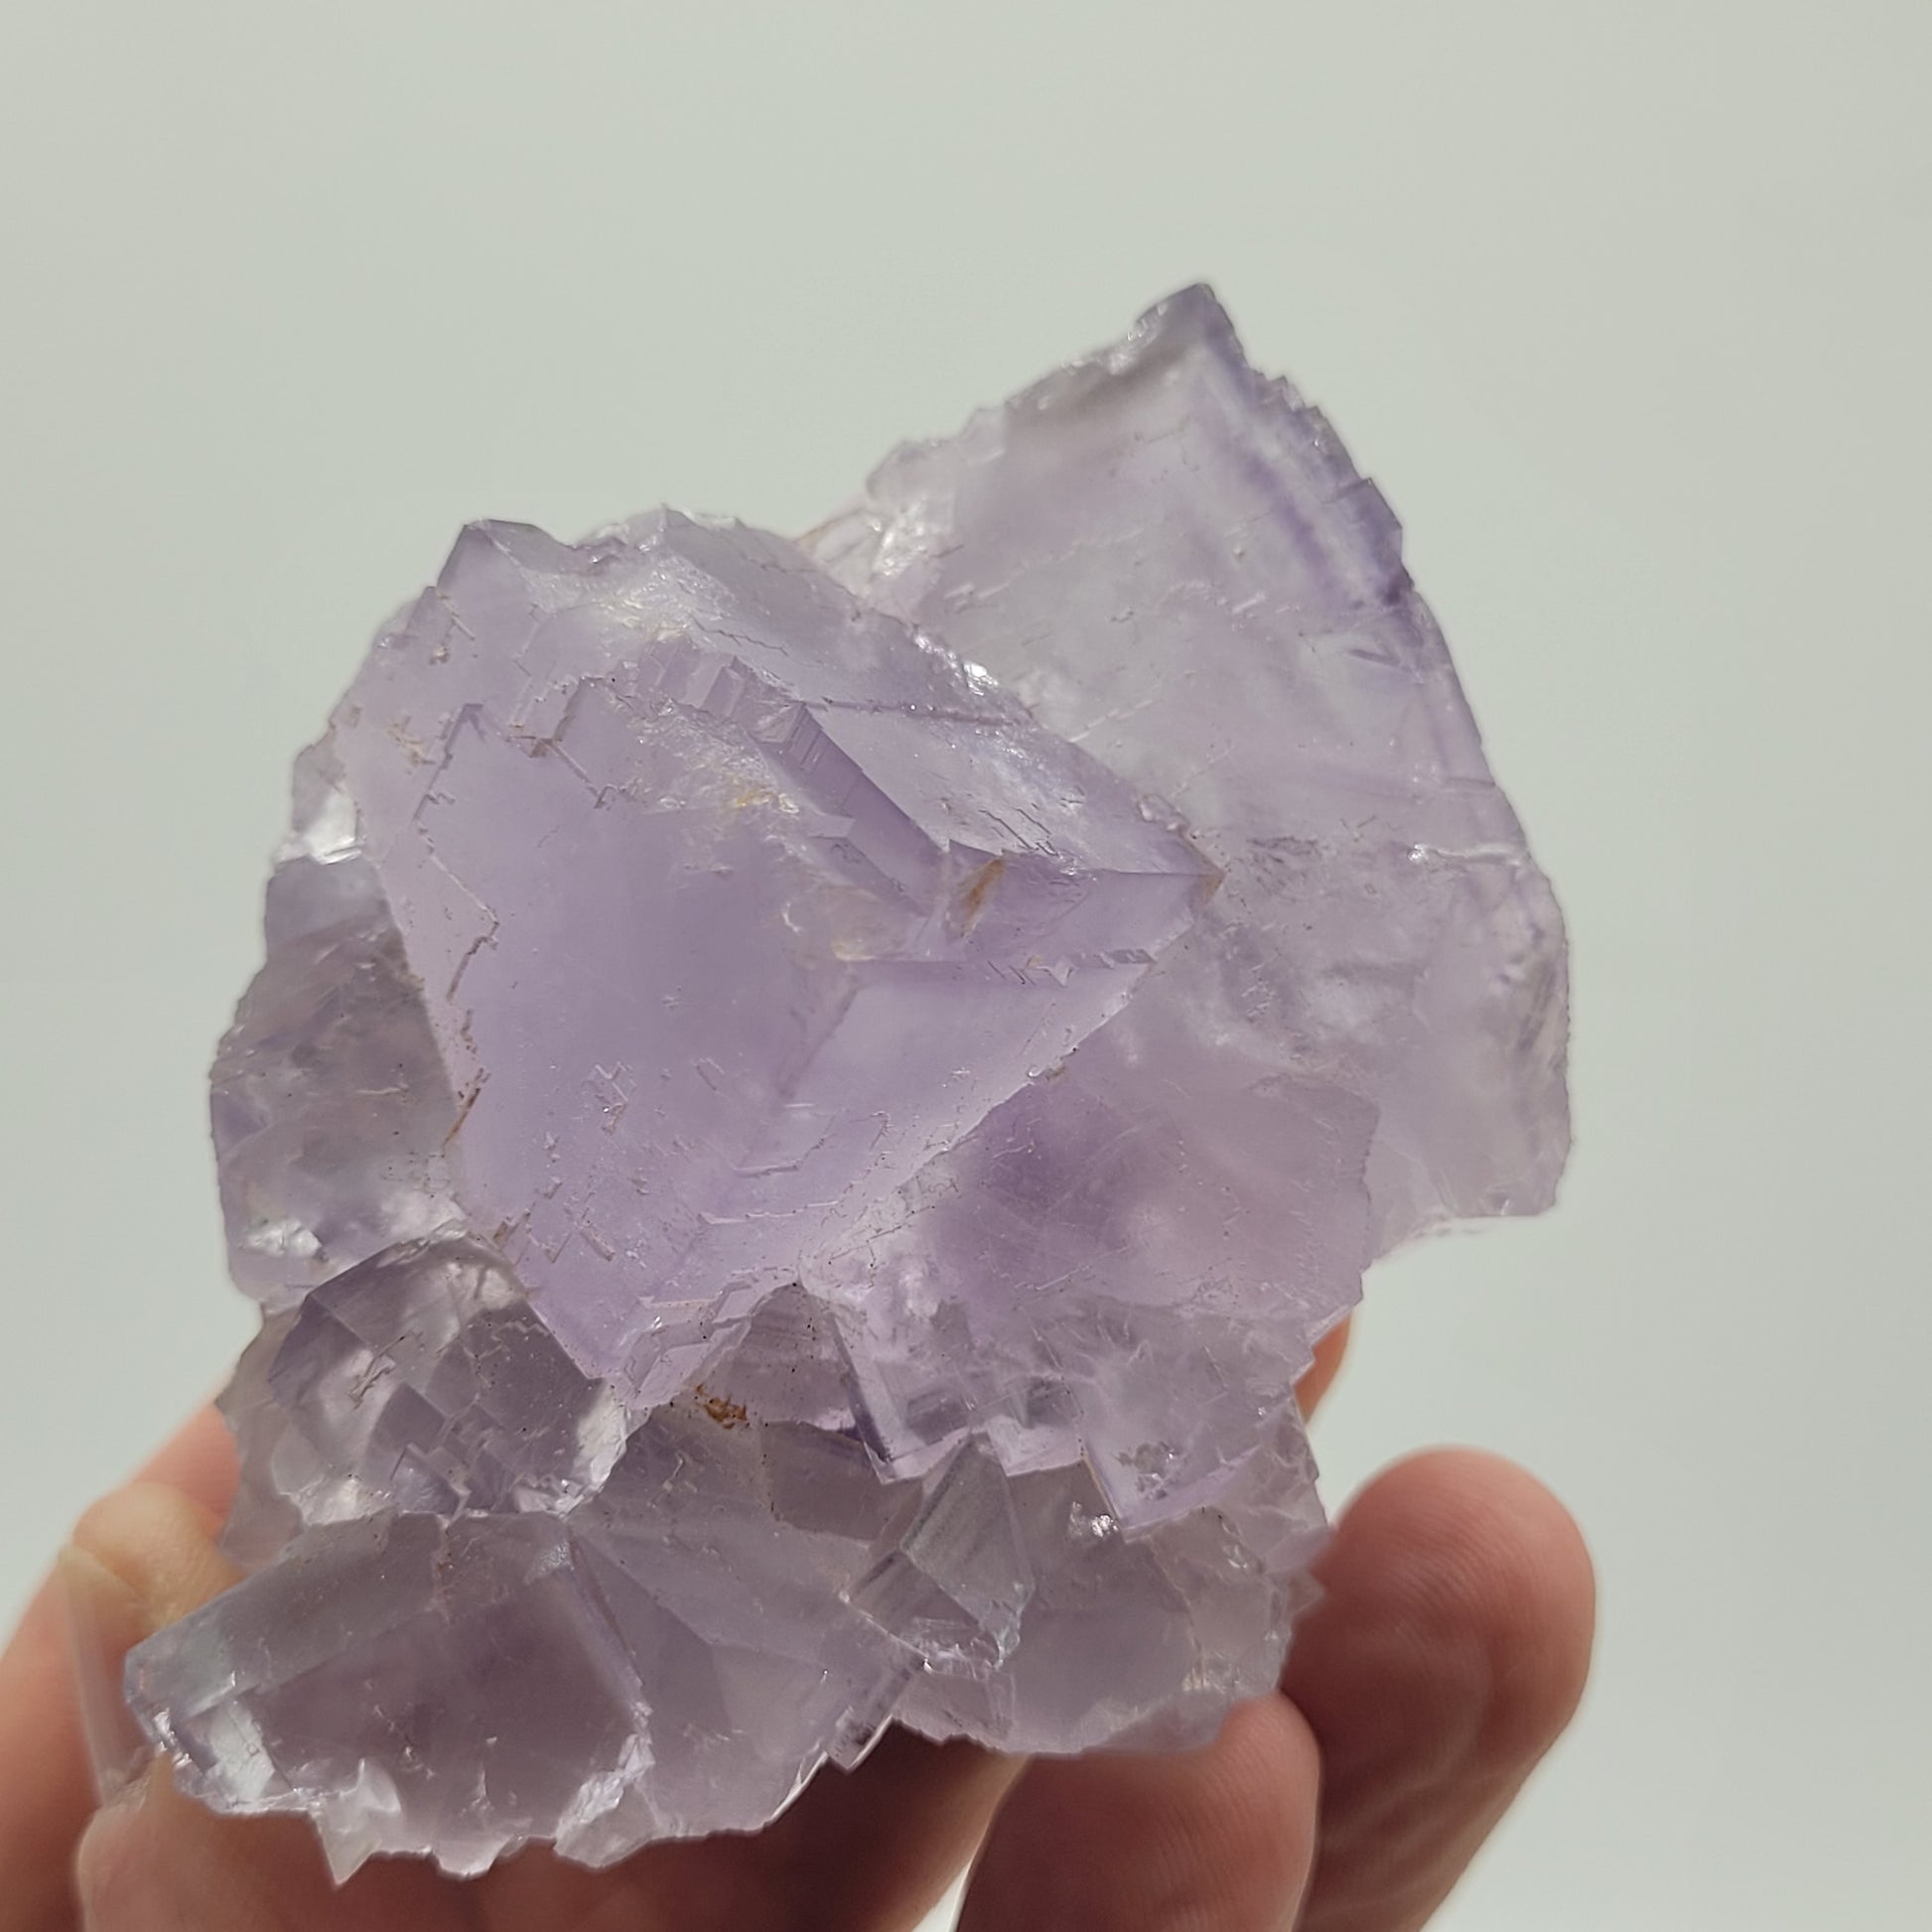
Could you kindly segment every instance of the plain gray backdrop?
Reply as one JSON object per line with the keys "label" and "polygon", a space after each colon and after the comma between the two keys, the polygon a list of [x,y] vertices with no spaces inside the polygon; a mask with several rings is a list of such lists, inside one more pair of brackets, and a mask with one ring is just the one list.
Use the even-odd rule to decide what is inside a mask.
{"label": "plain gray backdrop", "polygon": [[0,1608],[21,1599],[72,1516],[212,1388],[249,1326],[223,1282],[201,1085],[209,1048],[256,955],[255,905],[292,752],[315,732],[377,620],[432,573],[465,518],[525,517],[567,534],[659,499],[800,529],[840,499],[897,437],[943,431],[1191,278],[1212,278],[1257,355],[1320,401],[1408,524],[1410,561],[1449,634],[1495,761],[1568,907],[1575,946],[1577,1158],[1560,1209],[1544,1221],[1429,1243],[1373,1276],[1355,1357],[1316,1435],[1334,1500],[1390,1456],[1439,1440],[1486,1444],[1539,1470],[1584,1520],[1603,1577],[1600,1663],[1583,1718],[1441,1922],[1454,1932],[1921,1927],[1931,1799],[1926,1264],[1928,526],[1932,12],[1920,0],[1219,4],[655,5],[639,0],[12,4],[0,57],[0,752],[6,1469]]}

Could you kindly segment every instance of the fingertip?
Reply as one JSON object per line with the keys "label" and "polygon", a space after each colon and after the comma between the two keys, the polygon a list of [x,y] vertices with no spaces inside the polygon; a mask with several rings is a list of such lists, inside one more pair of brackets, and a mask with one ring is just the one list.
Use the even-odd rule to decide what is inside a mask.
{"label": "fingertip", "polygon": [[1034,1924],[1086,1932],[1169,1924],[1212,1926],[1219,1932],[1268,1932],[1291,1921],[1312,1866],[1320,1765],[1316,1743],[1302,1714],[1282,1698],[1266,1698],[1236,1708],[1211,1745],[1181,1753],[1108,1753],[1035,1761],[1016,1784],[994,1825],[969,1883],[960,1932]]}
{"label": "fingertip", "polygon": [[1433,1449],[1386,1468],[1345,1510],[1318,1572],[1328,1591],[1298,1633],[1282,1687],[1304,1707],[1334,1762],[1430,1759],[1478,1772],[1524,1770],[1557,1740],[1584,1695],[1595,1627],[1595,1574],[1582,1531],[1557,1496],[1513,1461],[1475,1449]]}
{"label": "fingertip", "polygon": [[[441,1925],[455,1893],[429,1863],[411,1859],[373,1859],[340,1887],[332,1880],[319,1839],[308,1821],[281,1817],[225,1818],[179,1791],[165,1762],[156,1761],[139,1782],[94,1816],[80,1836],[71,1866],[82,1926],[160,1932],[315,1932],[315,1928]],[[472,1909],[482,1924],[480,1901]]]}
{"label": "fingertip", "polygon": [[180,1491],[216,1516],[225,1516],[232,1501],[238,1477],[238,1461],[233,1438],[222,1416],[211,1405],[203,1408],[139,1470],[136,1480],[163,1483]]}
{"label": "fingertip", "polygon": [[1297,1399],[1305,1420],[1311,1417],[1340,1372],[1348,1350],[1353,1321],[1353,1316],[1342,1318],[1313,1344],[1313,1362],[1295,1387]]}
{"label": "fingertip", "polygon": [[[85,1927],[140,1924],[135,1907],[143,1902],[147,1889],[139,1842],[147,1827],[144,1780],[130,1786],[93,1815],[81,1833],[73,1855],[74,1895]],[[157,1775],[152,1766],[147,1776]]]}
{"label": "fingertip", "polygon": [[194,1498],[164,1481],[137,1480],[91,1504],[78,1521],[69,1539],[71,1548],[133,1594],[151,1631],[199,1606],[234,1581],[237,1573],[216,1548],[219,1518]]}
{"label": "fingertip", "polygon": [[70,1544],[59,1554],[55,1573],[66,1626],[68,1659],[81,1745],[97,1802],[107,1803],[137,1776],[152,1752],[129,1711],[121,1684],[126,1653],[151,1632],[148,1612],[133,1588],[90,1554]]}
{"label": "fingertip", "polygon": [[1379,1618],[1461,1704],[1477,1726],[1469,1745],[1482,1765],[1501,1770],[1535,1760],[1567,1726],[1584,1694],[1593,1643],[1596,1584],[1590,1554],[1573,1515],[1544,1484],[1508,1459],[1480,1450],[1449,1448],[1410,1456],[1378,1476],[1345,1512],[1321,1573],[1332,1597],[1351,1618]]}
{"label": "fingertip", "polygon": [[1195,1839],[1250,1876],[1257,1898],[1299,1901],[1312,1865],[1321,1771],[1319,1747],[1303,1714],[1287,1700],[1274,1695],[1234,1707],[1208,1755],[1213,1770],[1198,1794],[1192,1828]]}
{"label": "fingertip", "polygon": [[[1507,1766],[1540,1757],[1572,1722],[1586,1691],[1594,1644],[1597,1599],[1594,1563],[1578,1521],[1559,1498],[1526,1470],[1500,1457],[1465,1452],[1486,1486],[1488,1535],[1470,1604],[1474,1622],[1488,1634],[1493,1672],[1502,1692],[1493,1704],[1482,1742],[1489,1758]],[[1476,1486],[1472,1467],[1461,1478],[1466,1487]]]}
{"label": "fingertip", "polygon": [[[232,1450],[219,1420],[210,1410],[193,1423],[149,1464],[145,1478],[89,1507],[0,1660],[0,1751],[16,1774],[0,1782],[0,1927],[39,1928],[72,1923],[73,1855],[97,1805],[137,1778],[152,1754],[128,1714],[122,1687],[124,1656],[131,1646],[227,1586],[234,1574],[215,1548],[214,1535],[232,1485]],[[90,1858],[105,1874],[119,1868],[118,1836],[131,1827],[103,1821]]]}

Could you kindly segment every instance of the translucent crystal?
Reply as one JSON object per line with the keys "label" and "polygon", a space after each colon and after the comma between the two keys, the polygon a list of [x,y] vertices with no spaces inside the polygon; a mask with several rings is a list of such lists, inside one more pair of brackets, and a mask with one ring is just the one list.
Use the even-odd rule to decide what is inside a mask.
{"label": "translucent crystal", "polygon": [[1542,1210],[1567,1159],[1567,988],[1561,916],[1508,802],[1492,779],[1441,632],[1401,564],[1399,527],[1375,485],[1357,476],[1329,425],[1289,386],[1253,371],[1213,296],[1195,287],[1159,306],[1119,346],[1056,373],[942,443],[901,447],[875,474],[862,500],[812,536],[820,559],[879,608],[932,630],[1019,695],[1040,721],[1178,812],[1225,879],[1173,997],[1196,1012],[1212,978],[1244,1055],[1361,1092],[1380,1110],[1369,1170],[1379,1251],[1448,1218]]}
{"label": "translucent crystal", "polygon": [[190,1789],[220,1810],[311,1816],[339,1869],[395,1850],[470,1871],[530,1839],[601,1863],[653,1839],[759,1825],[826,1761],[856,1762],[889,1721],[1027,1752],[1194,1742],[1275,1678],[1323,1523],[1293,1386],[1377,1251],[1444,1220],[1547,1205],[1566,1155],[1564,944],[1556,905],[1488,769],[1441,637],[1401,567],[1395,522],[1315,412],[1248,367],[1213,298],[1194,289],[946,442],[905,448],[804,544],[658,511],[569,546],[517,525],[467,530],[437,583],[380,634],[323,741],[297,762],[294,821],[268,889],[267,958],[215,1062],[212,1113],[234,1273],[265,1316],[224,1400],[244,1468],[228,1544],[252,1574],[129,1659],[131,1702]]}

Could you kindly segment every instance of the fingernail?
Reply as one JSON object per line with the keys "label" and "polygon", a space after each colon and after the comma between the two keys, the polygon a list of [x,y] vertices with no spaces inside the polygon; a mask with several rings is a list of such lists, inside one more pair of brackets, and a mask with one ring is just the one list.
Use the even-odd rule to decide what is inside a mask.
{"label": "fingernail", "polygon": [[95,1558],[70,1545],[60,1554],[58,1566],[79,1721],[99,1802],[107,1804],[139,1776],[152,1756],[152,1747],[128,1711],[122,1684],[125,1653],[150,1633],[146,1609],[135,1590]]}

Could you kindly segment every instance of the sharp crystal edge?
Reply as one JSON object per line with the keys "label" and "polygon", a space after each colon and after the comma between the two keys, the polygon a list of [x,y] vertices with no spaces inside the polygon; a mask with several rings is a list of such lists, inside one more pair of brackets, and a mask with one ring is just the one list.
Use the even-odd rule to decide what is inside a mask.
{"label": "sharp crystal edge", "polygon": [[294,782],[294,817],[266,895],[267,956],[214,1062],[211,1111],[233,1275],[264,1314],[223,1401],[243,1466],[227,1544],[250,1574],[129,1658],[129,1701],[186,1788],[219,1811],[308,1815],[341,1874],[377,1853],[417,1853],[467,1873],[533,1840],[603,1864],[650,1841],[763,1824],[826,1762],[855,1763],[890,1722],[1029,1753],[1196,1743],[1276,1677],[1324,1523],[1293,1385],[1376,1254],[1447,1221],[1546,1207],[1568,1153],[1566,950],[1560,913],[1484,756],[1441,634],[1402,567],[1397,523],[1313,408],[1250,367],[1212,295],[1194,288],[947,440],[899,448],[853,502],[800,542],[660,510],[568,545],[521,525],[473,525],[432,587],[385,628]]}

